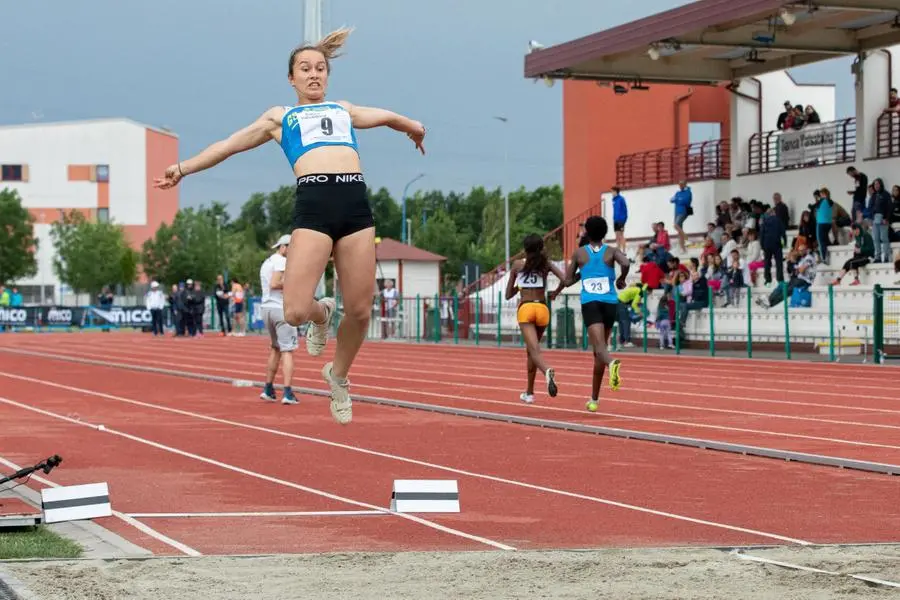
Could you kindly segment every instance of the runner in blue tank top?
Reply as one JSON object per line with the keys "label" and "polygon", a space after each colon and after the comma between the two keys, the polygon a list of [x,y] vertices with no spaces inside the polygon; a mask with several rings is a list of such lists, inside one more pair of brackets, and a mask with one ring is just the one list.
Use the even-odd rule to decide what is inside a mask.
{"label": "runner in blue tank top", "polygon": [[[608,350],[609,338],[616,320],[619,300],[617,290],[625,287],[630,264],[628,258],[616,248],[602,243],[609,229],[604,217],[593,216],[584,223],[589,243],[576,250],[567,269],[566,278],[551,295],[552,300],[566,287],[578,281],[576,270],[580,268],[580,278],[582,283],[581,306],[583,321],[587,329],[594,356],[592,394],[587,406],[588,410],[596,411],[602,379],[606,366],[610,368],[609,384],[612,391],[620,387],[620,361],[611,357]],[[615,263],[620,264],[621,274],[616,277]]]}

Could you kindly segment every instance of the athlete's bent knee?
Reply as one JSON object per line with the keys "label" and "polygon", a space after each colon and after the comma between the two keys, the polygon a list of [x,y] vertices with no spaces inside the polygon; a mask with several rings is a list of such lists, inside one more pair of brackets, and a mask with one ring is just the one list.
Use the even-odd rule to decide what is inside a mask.
{"label": "athlete's bent knee", "polygon": [[344,305],[344,318],[365,326],[370,321],[371,315],[371,305],[368,301],[364,303],[348,304]]}
{"label": "athlete's bent knee", "polygon": [[313,306],[312,302],[290,302],[285,298],[284,309],[284,313],[285,321],[292,326],[296,327],[304,324],[309,321]]}

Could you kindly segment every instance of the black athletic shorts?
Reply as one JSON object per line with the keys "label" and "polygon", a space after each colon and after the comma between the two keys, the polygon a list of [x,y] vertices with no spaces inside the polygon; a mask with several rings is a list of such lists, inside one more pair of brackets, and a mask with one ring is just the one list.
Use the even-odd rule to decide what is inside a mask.
{"label": "black athletic shorts", "polygon": [[591,301],[581,305],[583,321],[585,328],[595,324],[604,324],[606,331],[610,331],[617,318],[618,304],[596,301]]}
{"label": "black athletic shorts", "polygon": [[625,226],[626,222],[614,222],[613,225],[614,232],[624,231]]}
{"label": "black athletic shorts", "polygon": [[294,229],[310,229],[330,236],[335,242],[342,238],[357,232],[374,226],[374,219],[366,194],[367,186],[361,173],[345,173],[343,174],[311,174],[297,178],[293,224]]}

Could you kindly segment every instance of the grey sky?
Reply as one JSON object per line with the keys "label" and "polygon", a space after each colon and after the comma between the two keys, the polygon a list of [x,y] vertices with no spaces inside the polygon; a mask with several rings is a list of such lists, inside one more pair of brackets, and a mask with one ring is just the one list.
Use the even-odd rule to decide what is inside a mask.
{"label": "grey sky", "polygon": [[[474,185],[535,186],[562,182],[561,85],[551,89],[523,78],[523,57],[530,38],[551,45],[683,4],[675,0],[645,0],[625,3],[572,0],[556,3],[527,0],[324,0],[325,31],[344,24],[356,26],[344,56],[334,62],[329,98],[388,108],[422,121],[428,127],[427,154],[423,159],[403,135],[388,131],[366,131],[359,134],[364,168],[371,187],[387,186],[398,199],[405,183],[422,171],[427,175],[412,188],[467,191]],[[288,52],[303,39],[302,0],[156,0],[142,3],[117,0],[10,2],[4,6],[4,35],[0,43],[0,120],[1,124],[121,116],[172,129],[180,135],[183,158],[253,120],[269,106],[294,102],[286,77]],[[255,191],[268,191],[293,181],[290,169],[278,146],[272,143],[186,180],[182,185],[182,206],[192,206],[217,200],[228,203],[233,212]],[[848,58],[792,71],[799,81],[838,83],[838,118],[853,115],[853,92]],[[505,125],[491,118],[494,114],[509,117]],[[505,169],[504,152],[508,147],[509,161]]]}

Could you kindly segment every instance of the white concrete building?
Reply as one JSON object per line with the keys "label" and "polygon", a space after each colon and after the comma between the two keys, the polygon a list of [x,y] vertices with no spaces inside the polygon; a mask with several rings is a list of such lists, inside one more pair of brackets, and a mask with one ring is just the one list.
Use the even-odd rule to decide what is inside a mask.
{"label": "white concrete building", "polygon": [[165,168],[178,160],[178,137],[173,133],[123,118],[0,126],[0,187],[16,190],[35,219],[35,234],[39,241],[38,259],[39,269],[36,276],[15,282],[28,302],[55,303],[70,292],[60,283],[52,268],[54,254],[50,232],[51,224],[58,219],[62,211],[78,210],[90,218],[111,221],[123,225],[133,247],[140,248],[143,241],[151,237],[162,222],[171,222],[179,207],[178,188],[163,191],[152,187],[152,180],[163,173]]}

